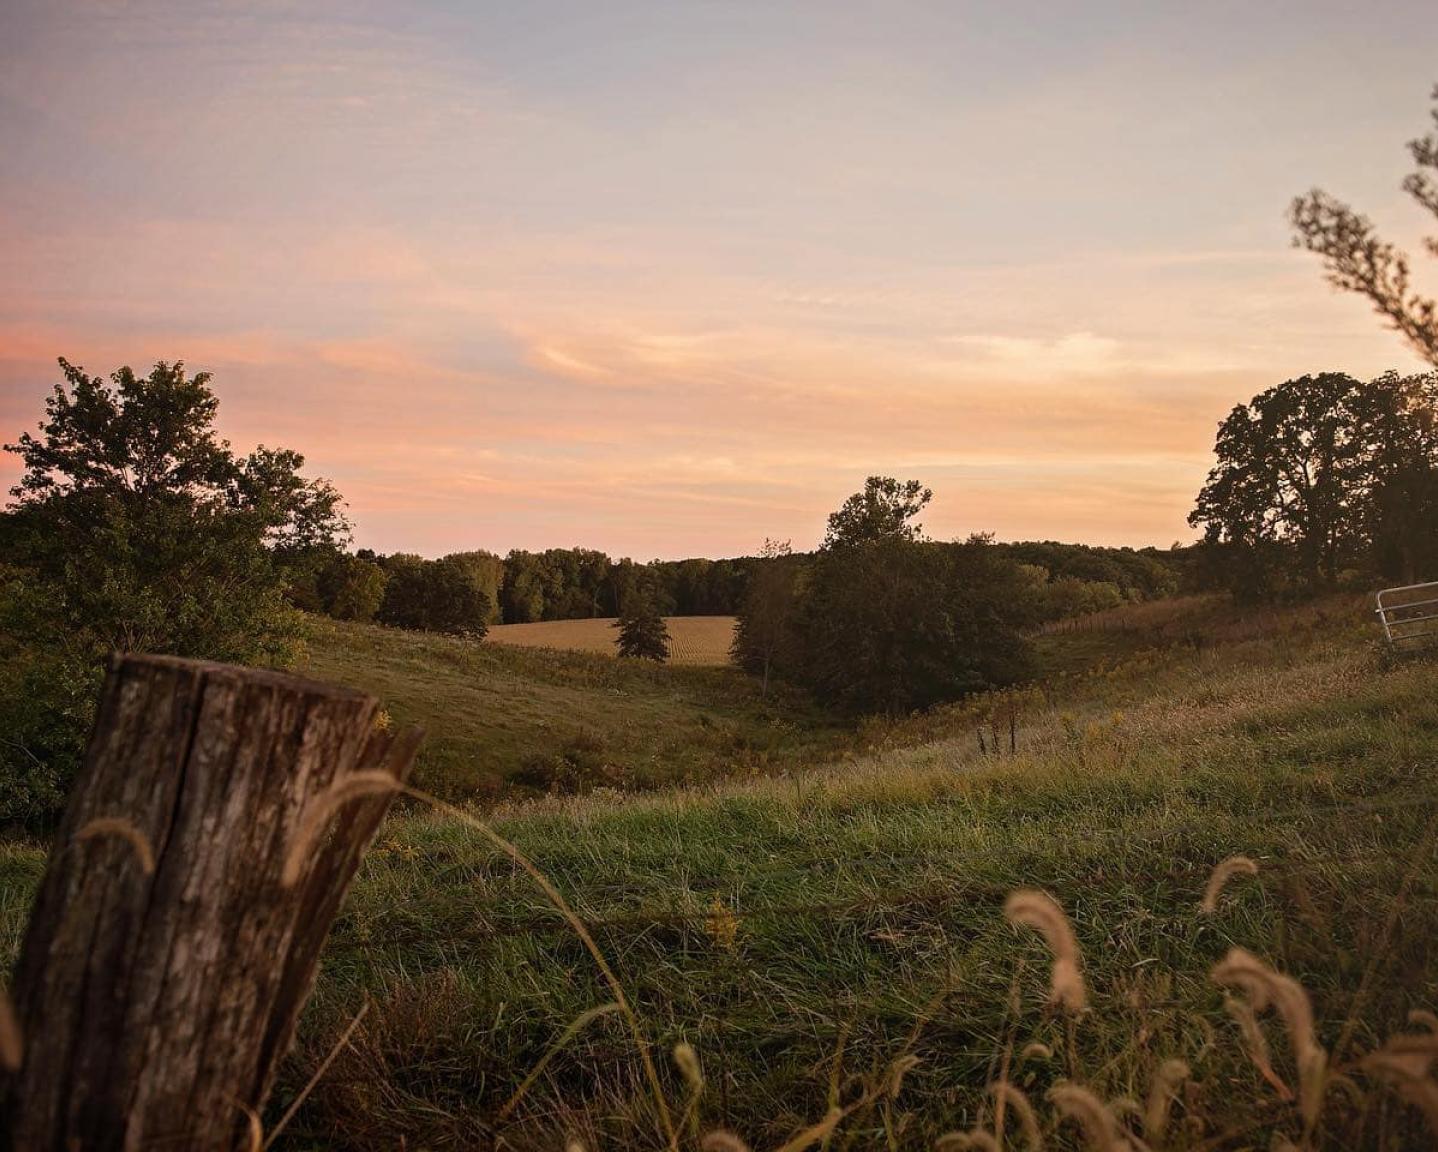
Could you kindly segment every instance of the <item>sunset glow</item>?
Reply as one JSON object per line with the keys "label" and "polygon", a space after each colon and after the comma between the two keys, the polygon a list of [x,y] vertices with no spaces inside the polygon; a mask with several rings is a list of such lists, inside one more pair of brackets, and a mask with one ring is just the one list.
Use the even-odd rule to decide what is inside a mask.
{"label": "sunset glow", "polygon": [[[1418,225],[1398,186],[1433,78],[1432,45],[1404,35],[1427,4],[629,4],[63,4],[19,0],[0,18],[0,431],[7,442],[35,424],[62,355],[96,373],[173,358],[214,373],[224,433],[236,443],[292,446],[347,496],[359,546],[426,553],[581,545],[642,558],[747,554],[770,535],[813,547],[828,513],[871,472],[918,477],[935,490],[929,533],[1161,546],[1194,538],[1184,521],[1210,462],[1215,427],[1234,404],[1288,377],[1329,368],[1363,376],[1416,363],[1359,301],[1326,287],[1313,257],[1291,250],[1284,211],[1290,197],[1320,183],[1364,206],[1402,243]],[[20,469],[0,459],[6,489]]]}

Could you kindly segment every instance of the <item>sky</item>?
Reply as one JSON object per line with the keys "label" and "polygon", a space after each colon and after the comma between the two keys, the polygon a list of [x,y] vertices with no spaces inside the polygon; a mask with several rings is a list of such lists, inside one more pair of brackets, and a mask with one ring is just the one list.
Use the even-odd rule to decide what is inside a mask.
{"label": "sky", "polygon": [[[871,473],[919,478],[934,489],[928,533],[1162,547],[1195,536],[1184,521],[1209,465],[1217,421],[1256,392],[1304,372],[1416,370],[1417,358],[1358,301],[1327,286],[1315,257],[1292,249],[1284,212],[1291,197],[1319,185],[1372,215],[1391,238],[1416,246],[1422,221],[1399,189],[1438,71],[1431,1],[992,2],[729,2],[149,3],[4,0],[0,19],[0,439],[35,427],[63,356],[95,373],[177,359],[214,374],[222,431],[237,447],[291,446],[346,495],[358,546],[418,552],[583,546],[643,559],[750,554],[769,536],[812,548],[829,513]],[[5,455],[0,484],[14,484],[19,460]]]}

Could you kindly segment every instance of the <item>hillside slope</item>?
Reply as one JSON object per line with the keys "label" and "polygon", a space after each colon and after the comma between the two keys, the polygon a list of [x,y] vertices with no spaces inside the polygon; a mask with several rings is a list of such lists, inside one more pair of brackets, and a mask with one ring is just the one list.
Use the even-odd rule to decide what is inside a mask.
{"label": "hillside slope", "polygon": [[380,698],[396,725],[422,724],[428,736],[418,767],[418,782],[447,798],[490,801],[516,787],[564,790],[606,784],[639,790],[663,784],[775,769],[828,756],[848,741],[842,728],[799,697],[779,690],[764,699],[753,679],[729,667],[660,666],[591,653],[506,645],[310,617],[301,673],[367,690]]}
{"label": "hillside slope", "polygon": [[[683,1039],[698,1050],[708,1084],[694,1108],[697,1128],[731,1127],[756,1146],[773,1146],[844,1101],[843,1137],[858,1146],[929,1147],[940,1133],[993,1117],[984,1086],[1004,1071],[1036,1101],[1052,1141],[1058,1120],[1042,1096],[1060,1078],[1078,1079],[1105,1097],[1146,1098],[1161,1060],[1184,1058],[1195,1082],[1178,1095],[1173,1147],[1268,1146],[1271,1132],[1298,1141],[1303,1120],[1277,1081],[1296,1082],[1281,1026],[1270,1024],[1273,1081],[1260,1077],[1206,972],[1235,943],[1300,979],[1312,995],[1319,1035],[1364,1101],[1336,1089],[1326,1098],[1321,1127],[1332,1146],[1410,1146],[1422,1125],[1353,1064],[1402,1022],[1409,1009],[1438,1007],[1438,876],[1433,859],[1438,680],[1433,662],[1386,663],[1360,613],[1352,607],[1270,616],[1226,640],[1141,653],[1116,666],[1058,681],[1018,724],[1016,755],[981,756],[972,732],[810,774],[627,798],[613,795],[538,802],[496,814],[496,828],[529,855],[586,922],[634,1004],[676,1113],[687,1095],[664,1052]],[[584,1016],[614,998],[584,949],[532,880],[462,819],[421,811],[393,820],[369,860],[335,934],[292,1083],[302,1082],[366,993],[375,1006],[301,1114],[306,1132],[328,1147],[466,1147],[494,1136],[496,1114],[533,1067],[549,1063],[500,1128],[509,1147],[557,1147],[573,1132],[593,1147],[663,1146],[635,1045],[620,1015]],[[1074,1024],[1044,1006],[1049,955],[1035,936],[1002,922],[1004,894],[1030,884],[1049,890],[1074,917],[1093,1008]],[[1235,852],[1254,858],[1260,874],[1233,882],[1217,917],[1196,910],[1213,864]],[[897,1096],[867,1095],[904,1056],[918,1057]]]}

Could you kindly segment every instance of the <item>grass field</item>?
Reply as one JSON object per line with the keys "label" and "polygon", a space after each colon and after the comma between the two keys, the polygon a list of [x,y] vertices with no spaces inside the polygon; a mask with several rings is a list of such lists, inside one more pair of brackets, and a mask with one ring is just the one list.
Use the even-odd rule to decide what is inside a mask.
{"label": "grass field", "polygon": [[[491,626],[487,638],[490,642],[523,647],[536,647],[614,655],[617,633],[612,617]],[[729,648],[733,638],[734,618],[725,616],[691,616],[687,617],[667,617],[665,621],[670,637],[670,663],[693,666],[721,666],[729,664]]]}
{"label": "grass field", "polygon": [[[1420,1117],[1360,1062],[1414,1010],[1438,1007],[1438,870],[1433,859],[1438,738],[1438,669],[1432,661],[1387,662],[1358,603],[1237,617],[1223,605],[1189,606],[1147,639],[1129,628],[1044,637],[1044,659],[1063,672],[1024,697],[1015,755],[980,755],[971,704],[913,722],[929,740],[837,763],[814,751],[808,770],[627,796],[611,792],[502,805],[487,818],[540,868],[586,925],[628,997],[683,1148],[716,1127],[735,1131],[755,1148],[777,1148],[820,1120],[828,1125],[789,1148],[930,1148],[942,1133],[995,1122],[990,1082],[1001,1077],[1032,1099],[1045,1148],[1085,1146],[1082,1130],[1044,1098],[1063,1079],[1087,1086],[1138,1132],[1162,1062],[1182,1058],[1192,1075],[1175,1089],[1171,1123],[1152,1148],[1269,1148],[1306,1139],[1289,1034],[1271,1012],[1262,1016],[1272,1070],[1261,1075],[1208,970],[1237,944],[1302,982],[1312,999],[1317,1038],[1338,1071],[1313,1121],[1308,1147],[1428,1147]],[[414,810],[390,818],[337,922],[278,1107],[307,1080],[362,1005],[371,1005],[278,1146],[297,1148],[562,1148],[572,1135],[591,1148],[665,1147],[664,1122],[631,1029],[590,954],[532,879],[467,821],[453,814]],[[313,662],[328,669],[453,684],[510,668],[528,690],[567,688],[566,705],[657,707],[658,687],[640,692],[620,663],[485,664],[556,657],[345,628],[315,637]],[[1004,923],[1003,898],[1022,885],[1047,889],[1073,917],[1091,1008],[1077,1018],[1045,1006],[1051,956],[1036,934]],[[43,854],[22,844],[0,852],[0,944],[11,948]],[[1259,874],[1234,880],[1215,916],[1196,910],[1212,865],[1235,852],[1256,860]],[[704,1081],[697,1092],[669,1054],[682,1041],[695,1049]],[[1011,1101],[1008,1147],[1025,1146]],[[667,669],[681,681],[721,670]]]}
{"label": "grass field", "polygon": [[[1351,1067],[1414,1009],[1438,1005],[1438,874],[1433,866],[1433,765],[1438,759],[1438,676],[1432,663],[1385,665],[1359,612],[1327,608],[1234,626],[1229,615],[1209,622],[1234,637],[1128,654],[1051,689],[1051,702],[1025,719],[1016,756],[980,757],[971,733],[787,779],[724,784],[627,799],[615,796],[543,801],[496,814],[496,827],[538,863],[588,925],[633,1002],[676,1116],[689,1095],[667,1052],[682,1039],[695,1047],[706,1075],[693,1129],[733,1128],[755,1147],[775,1146],[839,1106],[862,1101],[904,1055],[919,1058],[896,1097],[877,1096],[846,1114],[831,1147],[929,1147],[940,1133],[993,1119],[985,1086],[1003,1070],[1039,1104],[1045,1129],[1056,1123],[1043,1090],[1066,1076],[1109,1098],[1145,1098],[1162,1059],[1184,1058],[1194,1075],[1175,1107],[1175,1147],[1268,1146],[1271,1132],[1302,1138],[1298,1110],[1257,1073],[1207,971],[1233,944],[1251,949],[1310,989],[1322,1044],[1335,1048],[1350,1012],[1355,1024],[1337,1061],[1354,1077],[1364,1108],[1335,1088],[1322,1115],[1330,1146],[1403,1146],[1421,1131],[1414,1116]],[[308,1137],[329,1147],[470,1147],[501,1135],[510,1147],[559,1147],[573,1133],[592,1147],[663,1146],[636,1047],[620,1015],[583,1016],[614,997],[571,932],[530,879],[459,819],[418,812],[390,823],[337,929],[293,1081],[301,1080],[366,994],[375,1006],[304,1112]],[[1049,889],[1074,916],[1094,1009],[1075,1022],[1042,1006],[1048,955],[1036,938],[1003,923],[1003,895],[1024,884]],[[1258,861],[1259,877],[1235,882],[1218,917],[1199,916],[1196,906],[1212,865],[1239,851]],[[582,1022],[501,1126],[494,1115],[575,1021]],[[1282,1029],[1269,1025],[1276,1077],[1295,1080]],[[1065,1124],[1060,1145],[1078,1144],[1078,1129]]]}
{"label": "grass field", "polygon": [[[581,789],[601,784],[639,790],[679,782],[777,771],[831,755],[853,745],[853,735],[795,694],[777,691],[763,698],[754,679],[731,667],[665,666],[596,654],[409,632],[311,617],[301,672],[363,689],[379,697],[397,725],[423,725],[428,735],[417,770],[419,783],[449,799],[491,801],[514,791]],[[688,618],[703,625],[689,630],[700,635],[733,625],[725,618]],[[600,631],[603,621],[582,621],[583,631]],[[552,624],[507,626],[550,630]]]}

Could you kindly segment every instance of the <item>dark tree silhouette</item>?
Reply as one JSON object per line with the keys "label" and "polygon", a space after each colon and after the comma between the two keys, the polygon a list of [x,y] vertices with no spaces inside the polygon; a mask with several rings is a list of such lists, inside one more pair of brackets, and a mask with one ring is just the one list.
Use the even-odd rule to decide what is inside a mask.
{"label": "dark tree silhouette", "polygon": [[636,594],[630,598],[623,612],[614,625],[619,631],[617,646],[620,657],[648,659],[663,663],[669,658],[669,635],[664,621],[648,596]]}
{"label": "dark tree silhouette", "polygon": [[867,479],[863,490],[849,497],[837,511],[830,515],[823,547],[827,549],[857,544],[889,540],[912,541],[923,538],[921,525],[911,522],[932,499],[932,491],[913,480],[902,482],[889,477],[872,476]]}
{"label": "dark tree silhouette", "polygon": [[762,693],[767,695],[772,670],[792,645],[797,592],[798,566],[789,541],[766,540],[755,562],[744,601],[738,614],[730,657],[744,669],[762,674]]}
{"label": "dark tree silhouette", "polygon": [[1366,384],[1338,372],[1289,380],[1234,408],[1219,428],[1215,448],[1217,458],[1188,521],[1203,528],[1211,558],[1222,558],[1225,580],[1234,592],[1254,598],[1282,591],[1334,587],[1343,568],[1352,568],[1398,578],[1411,578],[1428,564],[1438,562],[1438,429],[1435,424],[1438,377],[1386,374]]}

